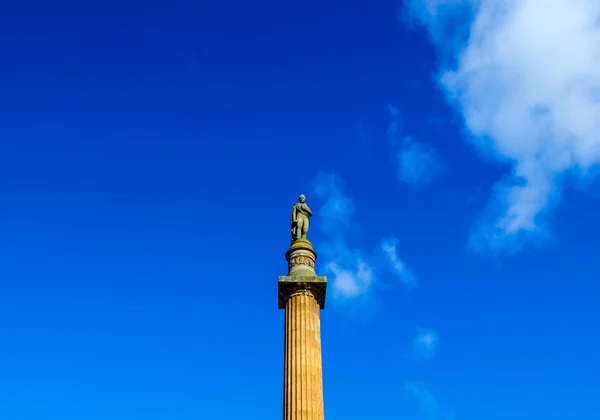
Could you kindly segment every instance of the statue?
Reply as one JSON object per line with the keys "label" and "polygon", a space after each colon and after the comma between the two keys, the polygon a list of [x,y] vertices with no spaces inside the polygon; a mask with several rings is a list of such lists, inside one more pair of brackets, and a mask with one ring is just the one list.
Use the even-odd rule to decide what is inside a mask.
{"label": "statue", "polygon": [[292,242],[293,242],[299,239],[305,239],[309,228],[309,219],[312,215],[311,211],[307,204],[305,203],[306,199],[303,194],[299,196],[299,202],[294,205],[292,212],[291,230],[292,234]]}

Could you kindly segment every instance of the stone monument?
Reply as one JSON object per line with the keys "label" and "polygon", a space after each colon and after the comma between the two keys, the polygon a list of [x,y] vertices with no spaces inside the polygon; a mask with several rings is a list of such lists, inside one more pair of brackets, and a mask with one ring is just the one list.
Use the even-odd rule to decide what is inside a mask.
{"label": "stone monument", "polygon": [[284,393],[283,420],[324,420],[320,326],[320,310],[325,308],[327,278],[317,275],[315,271],[316,253],[307,237],[312,212],[308,206],[304,195],[300,195],[298,203],[293,207],[291,224],[292,242],[286,254],[288,265],[288,276],[280,276],[278,282],[278,307],[285,310],[284,367]]}
{"label": "stone monument", "polygon": [[292,212],[292,225],[291,229],[292,235],[292,242],[299,239],[306,239],[306,235],[308,231],[309,227],[309,221],[312,216],[312,212],[306,203],[306,198],[302,193],[299,197],[299,202],[293,207]]}

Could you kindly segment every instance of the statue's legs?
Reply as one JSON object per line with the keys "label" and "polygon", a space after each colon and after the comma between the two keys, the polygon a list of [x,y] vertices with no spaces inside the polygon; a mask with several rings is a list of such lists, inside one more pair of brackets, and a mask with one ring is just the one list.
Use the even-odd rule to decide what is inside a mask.
{"label": "statue's legs", "polygon": [[303,217],[298,217],[297,219],[296,226],[296,230],[295,235],[296,239],[299,239],[305,237],[304,232],[304,225],[305,221]]}
{"label": "statue's legs", "polygon": [[306,239],[308,230],[309,228],[309,220],[310,219],[306,218],[302,226],[302,238],[305,239]]}

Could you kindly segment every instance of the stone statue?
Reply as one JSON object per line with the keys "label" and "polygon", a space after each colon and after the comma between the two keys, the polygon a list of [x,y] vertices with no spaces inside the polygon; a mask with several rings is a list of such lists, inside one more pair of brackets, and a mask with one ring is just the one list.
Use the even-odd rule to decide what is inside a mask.
{"label": "stone statue", "polygon": [[305,239],[309,228],[309,220],[312,215],[311,211],[307,204],[305,203],[306,199],[303,194],[299,196],[299,202],[294,205],[292,212],[291,230],[292,234],[292,242],[293,242],[299,239]]}

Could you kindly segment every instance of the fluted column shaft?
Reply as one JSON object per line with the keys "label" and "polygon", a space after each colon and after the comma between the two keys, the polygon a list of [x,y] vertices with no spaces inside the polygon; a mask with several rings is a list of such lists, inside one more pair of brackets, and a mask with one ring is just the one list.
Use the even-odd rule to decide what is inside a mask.
{"label": "fluted column shaft", "polygon": [[284,420],[324,420],[320,326],[320,307],[312,292],[304,288],[300,288],[290,294],[285,304],[285,351],[284,374]]}

